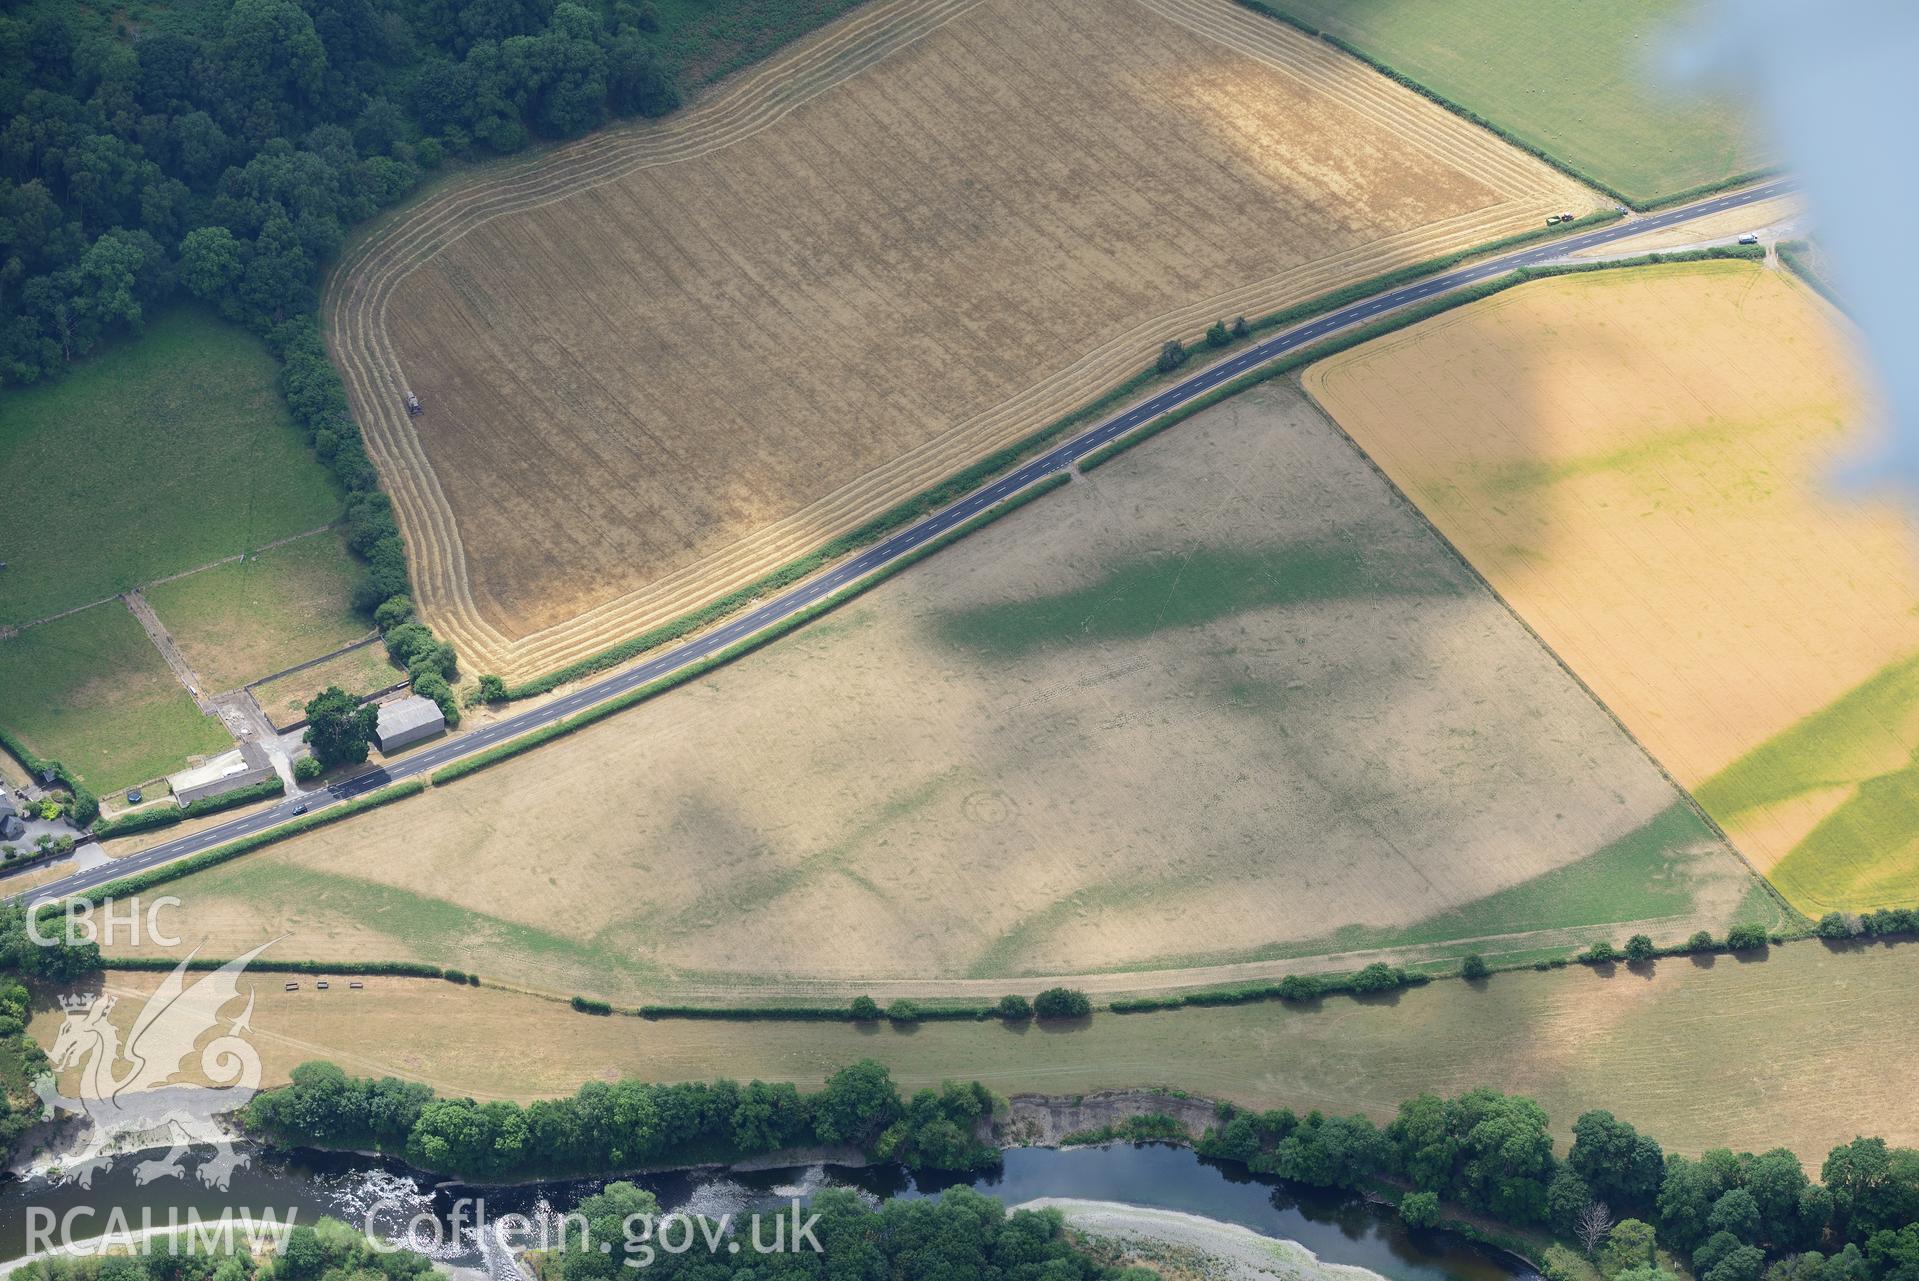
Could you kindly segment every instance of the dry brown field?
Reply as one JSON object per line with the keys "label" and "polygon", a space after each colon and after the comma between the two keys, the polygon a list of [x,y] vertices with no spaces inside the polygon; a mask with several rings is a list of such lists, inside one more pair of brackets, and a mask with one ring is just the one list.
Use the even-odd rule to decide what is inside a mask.
{"label": "dry brown field", "polygon": [[1502,952],[1572,944],[1632,921],[1672,939],[1752,911],[1757,882],[1644,755],[1294,387],[1273,384],[1216,407],[892,579],[838,612],[721,671],[499,767],[179,881],[187,934],[222,956],[285,932],[288,957],[423,959],[554,992],[591,991],[634,1003],[670,990],[739,997],[776,990],[847,993],[869,983],[994,994],[1003,976],[1152,971],[1162,984],[1208,979],[1158,971],[1238,965],[1232,976],[1299,968],[1293,958],[1376,948]]}
{"label": "dry brown field", "polygon": [[[863,8],[666,122],[612,130],[526,163],[478,172],[382,225],[346,257],[329,290],[329,333],[406,533],[421,608],[477,670],[526,675],[596,651],[756,577],[1084,402],[1146,365],[1165,337],[1195,338],[1212,320],[1262,312],[1439,252],[1539,226],[1545,212],[1592,209],[1596,198],[1557,173],[1323,44],[1220,0],[888,0]],[[426,416],[409,421],[399,407],[404,387],[423,398]]]}
{"label": "dry brown field", "polygon": [[[307,1058],[327,1057],[356,1073],[423,1079],[449,1094],[527,1099],[570,1092],[585,1080],[631,1076],[664,1081],[758,1078],[816,1084],[837,1067],[865,1056],[880,1059],[909,1089],[948,1078],[983,1080],[998,1092],[1085,1093],[1114,1086],[1170,1085],[1255,1106],[1391,1115],[1399,1100],[1426,1088],[1451,1093],[1484,1084],[1537,1097],[1568,1143],[1571,1121],[1586,1108],[1606,1107],[1680,1151],[1792,1147],[1812,1166],[1861,1128],[1903,1145],[1919,1143],[1911,1099],[1919,1084],[1912,1020],[1919,1012],[1908,950],[1877,947],[1842,954],[1810,941],[1772,949],[1764,961],[1661,960],[1647,975],[1620,969],[1605,978],[1583,968],[1497,975],[1480,988],[1448,979],[1375,1004],[1334,997],[1313,1010],[1267,1004],[1126,1016],[1101,1014],[1071,1031],[928,1022],[909,1031],[811,1023],[731,1023],[580,1016],[555,1000],[433,981],[368,978],[365,992],[303,990],[283,994],[279,975],[260,975],[254,1037],[270,1085]],[[158,975],[113,973],[107,984],[125,997],[112,1017],[129,1021]],[[31,1029],[45,1043],[58,1030],[59,1008],[37,1015]]]}
{"label": "dry brown field", "polygon": [[1871,410],[1841,319],[1789,273],[1738,262],[1590,274],[1532,283],[1333,358],[1307,372],[1304,384],[1704,806],[1793,902],[1811,915],[1919,901],[1919,821],[1909,800],[1919,782],[1919,570],[1912,521],[1894,505],[1838,495],[1830,483],[1841,458],[1862,445]]}

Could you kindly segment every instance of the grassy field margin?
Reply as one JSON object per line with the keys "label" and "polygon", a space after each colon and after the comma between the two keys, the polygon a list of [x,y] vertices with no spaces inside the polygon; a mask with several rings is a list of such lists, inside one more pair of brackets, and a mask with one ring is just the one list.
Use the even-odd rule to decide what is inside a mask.
{"label": "grassy field margin", "polygon": [[1724,190],[1748,184],[1780,173],[1777,167],[1761,168],[1638,202],[1617,189],[1449,97],[1433,89],[1333,33],[1323,31],[1305,21],[1263,0],[1234,0],[1240,6],[1288,26],[1336,48],[1397,83],[1532,156],[1569,177],[1637,212],[1649,212],[1681,204]]}
{"label": "grassy field margin", "polygon": [[1796,276],[1828,302],[1843,312],[1845,308],[1837,293],[1812,265],[1805,253],[1811,248],[1809,240],[1778,241],[1776,248],[1781,263]]}

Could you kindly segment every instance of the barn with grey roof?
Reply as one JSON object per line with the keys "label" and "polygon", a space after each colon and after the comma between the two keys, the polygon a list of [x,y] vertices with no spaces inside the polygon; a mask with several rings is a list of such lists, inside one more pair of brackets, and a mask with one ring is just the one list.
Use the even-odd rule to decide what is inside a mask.
{"label": "barn with grey roof", "polygon": [[379,705],[375,739],[382,753],[389,753],[434,736],[445,730],[445,720],[442,711],[433,700],[416,694]]}

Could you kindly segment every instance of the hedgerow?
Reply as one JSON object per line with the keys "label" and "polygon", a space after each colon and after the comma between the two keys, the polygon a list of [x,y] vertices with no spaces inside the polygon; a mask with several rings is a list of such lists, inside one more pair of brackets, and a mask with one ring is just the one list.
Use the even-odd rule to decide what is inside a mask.
{"label": "hedgerow", "polygon": [[836,593],[707,658],[688,665],[626,693],[490,749],[440,768],[431,775],[435,785],[445,784],[573,732],[721,667],[820,617],[971,532],[1002,517],[1070,481],[1065,474],[1053,474],[1011,496],[914,551],[891,562]]}
{"label": "hedgerow", "polygon": [[[294,959],[277,959],[264,955],[249,962],[247,969],[259,972],[362,976],[408,977],[439,979],[447,976],[440,966],[402,961],[325,961]],[[181,964],[180,960],[166,956],[130,956],[107,959],[104,967],[109,970],[140,971],[169,971]],[[216,970],[230,962],[230,958],[210,958],[196,955],[186,960],[186,969],[193,971]]]}
{"label": "hedgerow", "polygon": [[1834,306],[1844,310],[1843,304],[1837,293],[1811,264],[1805,256],[1806,251],[1810,249],[1810,242],[1804,240],[1780,241],[1776,246],[1780,261],[1800,279]]}
{"label": "hedgerow", "polygon": [[90,829],[96,838],[103,840],[174,825],[184,820],[184,815],[178,804],[156,804],[150,807],[112,818],[103,818],[96,821]]}
{"label": "hedgerow", "polygon": [[158,805],[111,819],[102,819],[93,824],[91,830],[95,837],[104,840],[173,825],[188,819],[202,817],[285,794],[285,783],[277,776],[218,796],[200,798],[185,805]]}
{"label": "hedgerow", "polygon": [[1478,301],[1530,281],[1571,274],[1644,266],[1721,259],[1757,260],[1766,255],[1762,246],[1733,245],[1667,253],[1651,253],[1628,259],[1520,268],[1491,280],[1431,298],[1292,353],[1231,380],[1162,415],[1082,457],[1077,465],[1082,473],[1089,472],[1178,423],[1249,388],[1455,308]]}
{"label": "hedgerow", "polygon": [[414,779],[384,787],[366,795],[186,858],[167,863],[106,884],[81,897],[96,902],[111,898],[127,896],[217,865],[290,837],[420,793],[427,786],[423,780]]}
{"label": "hedgerow", "polygon": [[0,745],[13,755],[34,778],[38,779],[50,774],[71,793],[73,804],[73,821],[77,826],[86,827],[99,817],[99,803],[97,797],[62,763],[39,756],[12,732],[0,726]]}
{"label": "hedgerow", "polygon": [[200,817],[253,803],[260,800],[281,797],[285,791],[284,783],[277,775],[258,783],[217,796],[201,798],[181,807],[183,817],[188,818]]}

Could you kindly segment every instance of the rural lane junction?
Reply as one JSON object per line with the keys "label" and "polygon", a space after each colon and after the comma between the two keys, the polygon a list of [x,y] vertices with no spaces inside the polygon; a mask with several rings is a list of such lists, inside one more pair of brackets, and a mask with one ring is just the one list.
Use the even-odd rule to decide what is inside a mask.
{"label": "rural lane junction", "polygon": [[1298,324],[1169,387],[1149,399],[1062,442],[1005,475],[823,573],[769,599],[728,623],[557,699],[329,787],[74,874],[12,897],[44,901],[91,890],[114,880],[247,837],[292,819],[297,804],[315,813],[391,783],[422,775],[635,689],[713,655],[817,603],[1050,475],[1068,470],[1084,455],[1241,375],[1334,333],[1381,318],[1387,313],[1484,282],[1519,268],[1545,265],[1570,255],[1779,197],[1796,189],[1788,179],[1777,179],[1492,258],[1385,291]]}

